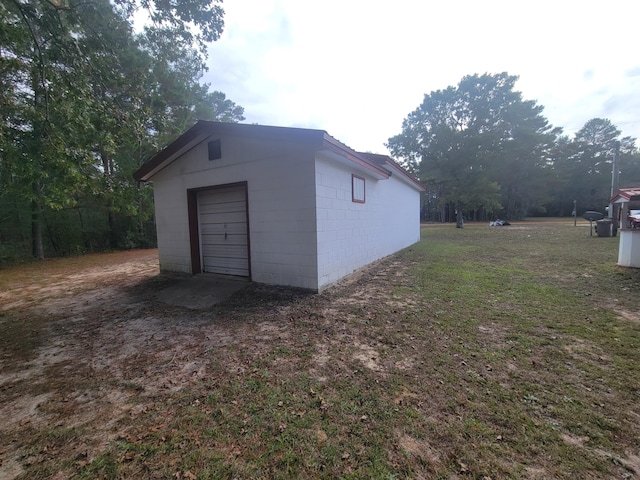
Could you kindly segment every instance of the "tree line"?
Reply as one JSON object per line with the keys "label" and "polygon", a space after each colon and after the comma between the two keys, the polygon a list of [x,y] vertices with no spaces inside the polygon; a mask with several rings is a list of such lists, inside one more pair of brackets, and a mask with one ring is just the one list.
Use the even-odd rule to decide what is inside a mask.
{"label": "tree line", "polygon": [[[230,121],[243,121],[243,108],[200,81],[206,68],[206,45],[219,38],[223,28],[223,11],[217,0],[6,0],[0,4],[0,264],[31,256],[39,258],[113,249],[151,246],[156,243],[151,186],[135,184],[132,174],[147,158],[199,119]],[[144,27],[134,30],[133,23],[145,19]]]}
{"label": "tree line", "polygon": [[543,106],[524,98],[515,88],[517,76],[501,73],[465,76],[457,85],[425,95],[422,103],[404,119],[401,133],[388,139],[387,145],[392,155],[418,176],[427,187],[422,204],[422,220],[439,222],[468,220],[519,219],[528,216],[570,216],[576,204],[578,215],[587,210],[603,211],[609,202],[612,176],[612,163],[615,152],[619,152],[619,187],[640,186],[640,154],[633,137],[621,137],[621,131],[608,119],[592,118],[572,138],[564,134],[561,128],[552,126],[543,115]]}
{"label": "tree line", "polygon": [[[243,121],[244,109],[200,80],[206,68],[206,45],[218,39],[223,29],[223,10],[216,0],[10,0],[0,3],[0,264],[33,258],[156,245],[152,186],[136,184],[131,174],[148,158],[198,120]],[[401,133],[387,140],[390,153],[428,185],[422,204],[422,220],[451,221],[457,214],[473,220],[500,218],[516,219],[532,215],[569,215],[576,201],[580,210],[602,210],[608,202],[613,151],[620,150],[621,187],[640,184],[640,156],[634,138],[626,137],[607,119],[591,119],[572,139],[548,123],[539,104],[525,99],[514,88],[517,77],[503,73],[465,76],[457,85],[425,95],[423,103],[404,120]],[[144,27],[134,31],[133,22],[145,17]]]}

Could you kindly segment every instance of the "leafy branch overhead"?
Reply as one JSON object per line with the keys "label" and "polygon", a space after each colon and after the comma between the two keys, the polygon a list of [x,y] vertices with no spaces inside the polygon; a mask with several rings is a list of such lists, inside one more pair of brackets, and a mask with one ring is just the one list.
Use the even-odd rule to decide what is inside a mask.
{"label": "leafy branch overhead", "polygon": [[172,35],[177,40],[181,39],[188,44],[197,44],[203,51],[207,43],[218,40],[223,29],[223,10],[220,6],[221,0],[116,0],[115,4],[130,18],[132,14],[141,10],[146,12],[157,31]]}
{"label": "leafy branch overhead", "polygon": [[[218,1],[202,0],[119,0],[112,4],[109,0],[10,0],[0,4],[0,109],[3,113],[0,129],[0,202],[12,206],[16,218],[32,217],[33,255],[42,258],[42,228],[46,217],[56,210],[81,207],[97,200],[111,229],[116,223],[115,216],[138,217],[129,228],[140,230],[141,221],[152,216],[150,192],[136,188],[130,173],[160,146],[198,119],[238,121],[243,119],[243,108],[200,82],[205,67],[207,43],[218,39],[223,30],[223,11]],[[133,28],[133,22],[145,19],[145,26],[137,33]],[[119,241],[114,237],[109,242],[113,248]]]}

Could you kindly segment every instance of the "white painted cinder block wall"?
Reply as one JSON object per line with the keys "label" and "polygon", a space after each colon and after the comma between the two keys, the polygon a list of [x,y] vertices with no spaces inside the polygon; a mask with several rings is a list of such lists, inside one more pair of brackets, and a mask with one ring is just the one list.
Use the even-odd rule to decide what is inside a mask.
{"label": "white painted cinder block wall", "polygon": [[[247,181],[248,193],[251,275],[253,281],[270,284],[287,285],[320,290],[373,261],[391,254],[419,241],[419,192],[405,184],[396,176],[379,181],[354,164],[338,162],[322,154],[315,155],[308,150],[288,143],[250,140],[245,138],[221,137],[222,159],[209,162],[206,139],[153,177],[160,266],[161,270],[191,273],[190,245],[187,209],[187,189]],[[366,200],[364,204],[352,202],[351,173],[366,178]]]}
{"label": "white painted cinder block wall", "polygon": [[161,270],[191,273],[189,233],[187,210],[187,189],[205,187],[246,181],[248,190],[251,275],[254,281],[268,284],[289,285],[318,290],[315,205],[314,162],[313,153],[289,143],[266,141],[255,141],[234,137],[221,137],[222,159],[208,161],[207,143],[214,138],[205,140],[153,177],[160,266]]}
{"label": "white painted cinder block wall", "polygon": [[[351,168],[319,153],[316,160],[317,223],[318,259],[318,289],[324,288],[371,262],[396,252],[419,241],[420,237],[419,210],[420,193],[395,176],[380,181],[355,167]],[[365,203],[352,202],[352,173],[365,178]]]}

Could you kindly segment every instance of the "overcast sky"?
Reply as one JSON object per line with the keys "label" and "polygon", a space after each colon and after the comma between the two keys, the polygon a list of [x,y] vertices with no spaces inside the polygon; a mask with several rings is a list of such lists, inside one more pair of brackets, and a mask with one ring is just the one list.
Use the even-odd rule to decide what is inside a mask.
{"label": "overcast sky", "polygon": [[465,74],[506,72],[520,77],[516,87],[526,100],[535,100],[545,108],[543,113],[553,125],[562,127],[572,137],[591,117],[609,118],[625,135],[640,138],[640,0],[552,0],[386,0],[224,0],[225,32],[210,48],[209,69],[203,80],[245,109],[246,123],[322,129],[356,150],[387,153],[384,142],[401,131],[403,119],[421,103],[425,94],[457,84]]}

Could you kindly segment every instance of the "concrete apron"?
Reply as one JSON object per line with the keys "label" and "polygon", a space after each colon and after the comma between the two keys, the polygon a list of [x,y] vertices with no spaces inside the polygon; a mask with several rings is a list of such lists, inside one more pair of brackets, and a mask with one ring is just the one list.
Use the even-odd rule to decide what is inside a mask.
{"label": "concrete apron", "polygon": [[249,284],[249,280],[241,277],[234,277],[212,274],[198,274],[186,278],[169,287],[162,290],[158,293],[156,297],[158,301],[171,305],[184,307],[196,310],[209,308],[226,299]]}

